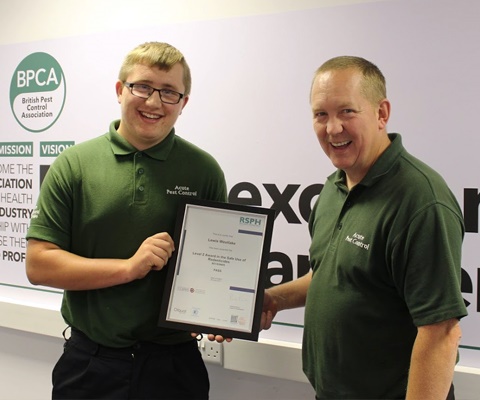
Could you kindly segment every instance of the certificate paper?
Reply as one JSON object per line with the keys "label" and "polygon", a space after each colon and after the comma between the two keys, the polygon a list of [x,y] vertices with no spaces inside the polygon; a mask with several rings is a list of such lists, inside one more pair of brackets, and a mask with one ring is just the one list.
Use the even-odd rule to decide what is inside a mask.
{"label": "certificate paper", "polygon": [[226,337],[234,337],[257,341],[263,302],[265,273],[267,265],[274,219],[274,211],[270,209],[224,203],[190,200],[180,207],[175,238],[177,248],[168,266],[167,278],[158,326],[188,330],[192,332],[220,334]]}

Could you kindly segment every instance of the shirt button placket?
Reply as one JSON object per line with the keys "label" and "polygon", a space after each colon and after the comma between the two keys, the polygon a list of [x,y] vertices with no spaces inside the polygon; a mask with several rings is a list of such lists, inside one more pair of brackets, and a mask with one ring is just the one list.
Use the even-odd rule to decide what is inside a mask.
{"label": "shirt button placket", "polygon": [[145,171],[142,165],[143,157],[143,153],[139,152],[137,154],[136,152],[135,163],[136,174],[135,178],[136,182],[135,186],[136,190],[135,197],[137,201],[143,201],[145,196]]}

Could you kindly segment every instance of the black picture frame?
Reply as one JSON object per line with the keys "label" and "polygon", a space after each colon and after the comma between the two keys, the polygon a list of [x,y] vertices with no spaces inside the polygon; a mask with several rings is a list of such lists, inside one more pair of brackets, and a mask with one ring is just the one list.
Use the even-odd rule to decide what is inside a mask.
{"label": "black picture frame", "polygon": [[[258,340],[264,296],[265,283],[275,216],[275,211],[268,208],[203,200],[195,198],[190,198],[181,202],[178,209],[174,238],[176,248],[167,266],[166,282],[164,286],[158,326],[198,333],[220,335],[226,338],[236,338],[254,341]],[[193,266],[184,267],[184,251],[190,249],[188,242],[196,242],[188,237],[186,227],[188,223],[189,214],[200,213],[207,215],[214,215],[218,219],[234,220],[238,215],[238,226],[230,228],[237,231],[237,238],[256,241],[252,236],[262,236],[259,246],[260,255],[254,264],[247,262],[250,267],[257,273],[252,294],[252,287],[247,290],[241,288],[228,285],[230,291],[229,297],[234,299],[248,297],[253,294],[253,312],[250,308],[250,319],[238,321],[238,317],[232,314],[230,322],[225,319],[219,322],[223,317],[207,321],[198,321],[201,310],[195,310],[193,295],[200,292],[195,287],[196,281],[201,282],[200,275],[195,276],[190,271],[189,278],[193,284],[189,286],[176,286],[180,271],[190,270]],[[225,288],[212,290],[209,286],[206,296],[210,296],[210,302],[221,290],[225,295]],[[201,226],[197,223],[194,230],[205,230],[206,234],[210,234],[210,226]],[[184,300],[181,308],[174,306],[175,295]],[[212,263],[212,271],[214,271],[218,261],[214,256],[205,263]],[[192,295],[192,303],[189,308],[185,300],[189,295],[189,291]],[[255,221],[260,224],[263,220],[262,228],[252,225]],[[228,266],[216,268],[220,271],[224,268],[234,268]],[[173,317],[174,312],[182,317]],[[199,236],[201,240],[210,241]],[[179,291],[186,292],[177,295]]]}

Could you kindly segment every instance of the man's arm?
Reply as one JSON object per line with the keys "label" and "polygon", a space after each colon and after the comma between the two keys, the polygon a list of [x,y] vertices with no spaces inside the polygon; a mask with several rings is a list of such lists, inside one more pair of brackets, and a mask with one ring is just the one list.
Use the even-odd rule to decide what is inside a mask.
{"label": "man's arm", "polygon": [[413,348],[409,376],[407,394],[406,400],[442,400],[446,398],[453,380],[454,368],[456,362],[458,347],[461,336],[461,328],[457,318],[434,324],[419,327],[417,336]]}
{"label": "man's arm", "polygon": [[50,242],[32,239],[28,239],[26,259],[26,271],[29,281],[35,285],[41,285],[68,290],[87,290],[103,288],[122,284],[145,277],[151,270],[159,270],[163,268],[174,250],[173,241],[168,233],[159,233],[146,239],[132,257],[127,259],[85,258],[63,250],[58,246]]}
{"label": "man's arm", "polygon": [[278,311],[301,307],[305,305],[307,291],[312,278],[312,270],[309,273],[293,281],[289,282],[267,289],[265,293],[261,323],[261,329],[269,329]]}
{"label": "man's arm", "polygon": [[[266,330],[270,328],[273,320],[277,312],[283,310],[305,306],[306,294],[312,278],[312,270],[307,275],[290,282],[273,287],[269,289],[265,290],[263,307],[260,328],[262,330]],[[233,340],[230,338],[225,338],[220,335],[209,334],[207,338],[211,341],[223,342],[225,340],[229,342]],[[192,333],[192,337],[196,337],[198,333]]]}

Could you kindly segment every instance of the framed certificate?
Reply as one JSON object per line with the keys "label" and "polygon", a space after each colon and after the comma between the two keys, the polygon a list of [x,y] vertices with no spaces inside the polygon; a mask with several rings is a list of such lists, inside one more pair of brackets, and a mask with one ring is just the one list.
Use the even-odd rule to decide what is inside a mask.
{"label": "framed certificate", "polygon": [[177,220],[174,238],[176,249],[170,260],[167,271],[167,277],[158,325],[164,327],[185,330],[192,332],[213,334],[250,340],[258,340],[264,293],[264,287],[275,214],[275,210],[258,207],[191,199],[180,205]]}

